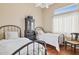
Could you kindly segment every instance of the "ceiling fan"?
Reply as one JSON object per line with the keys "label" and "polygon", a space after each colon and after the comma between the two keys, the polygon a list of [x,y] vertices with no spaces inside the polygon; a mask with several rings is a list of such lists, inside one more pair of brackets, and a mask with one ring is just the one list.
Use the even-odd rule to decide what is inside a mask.
{"label": "ceiling fan", "polygon": [[37,3],[36,2],[35,7],[47,8],[50,8],[48,7],[54,3]]}

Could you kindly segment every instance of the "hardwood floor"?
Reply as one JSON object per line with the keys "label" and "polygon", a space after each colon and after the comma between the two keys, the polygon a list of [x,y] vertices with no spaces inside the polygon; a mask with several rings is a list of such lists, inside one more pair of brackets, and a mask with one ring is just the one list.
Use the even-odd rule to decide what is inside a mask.
{"label": "hardwood floor", "polygon": [[48,45],[47,44],[48,55],[75,55],[79,55],[79,49],[75,50],[77,51],[76,54],[73,53],[73,47],[71,50],[71,47],[67,46],[67,50],[66,51],[63,45],[61,46],[60,47],[60,52],[58,53],[56,49],[55,48],[55,47]]}

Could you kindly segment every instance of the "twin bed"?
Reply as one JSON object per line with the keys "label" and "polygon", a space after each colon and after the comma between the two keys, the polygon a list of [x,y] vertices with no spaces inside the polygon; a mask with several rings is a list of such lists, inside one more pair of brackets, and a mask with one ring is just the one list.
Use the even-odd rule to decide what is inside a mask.
{"label": "twin bed", "polygon": [[64,35],[62,34],[49,33],[45,32],[43,28],[41,27],[36,27],[35,32],[36,30],[37,36],[36,35],[37,39],[45,41],[46,43],[55,47],[58,52],[60,52],[60,43],[62,45],[64,42]]}
{"label": "twin bed", "polygon": [[35,41],[29,40],[28,38],[24,38],[24,36],[22,39],[21,34],[21,28],[17,26],[13,25],[4,25],[6,26],[1,26],[0,29],[0,55],[13,55],[17,54],[24,55],[36,55],[41,54],[46,55],[47,54],[46,51],[47,53],[46,46],[45,42],[37,40]]}

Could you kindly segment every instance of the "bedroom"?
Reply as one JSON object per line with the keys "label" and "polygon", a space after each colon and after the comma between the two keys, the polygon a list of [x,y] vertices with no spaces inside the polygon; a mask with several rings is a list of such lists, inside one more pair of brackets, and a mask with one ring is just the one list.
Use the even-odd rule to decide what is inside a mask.
{"label": "bedroom", "polygon": [[[25,23],[25,17],[29,16],[33,16],[33,17],[35,20],[35,28],[38,27],[42,27],[45,31],[51,33],[49,32],[53,32],[52,27],[53,29],[52,18],[53,20],[53,16],[55,20],[56,16],[55,18],[54,15],[53,15],[55,11],[56,10],[60,8],[62,8],[66,6],[73,5],[75,5],[74,3],[55,3],[48,6],[50,7],[46,8],[41,8],[40,6],[36,7],[35,5],[37,4],[31,3],[0,3],[0,27],[6,25],[15,25],[20,27],[21,29],[21,37],[24,37]],[[69,28],[68,26],[69,30],[66,29],[65,31],[61,30],[63,29],[65,28],[60,29],[62,28],[60,27],[64,27],[62,26],[58,26],[55,24],[53,25],[55,25],[54,28],[54,32],[56,33],[60,33],[61,35],[61,33],[65,34],[70,33],[71,29],[70,26]],[[69,50],[67,51],[68,50],[64,51],[66,50],[62,50],[59,54],[56,50],[53,49],[55,48],[51,48],[51,45],[49,49],[50,54],[56,54],[54,55],[58,54],[56,55],[66,54],[64,55],[69,54],[74,54],[70,52],[69,51],[70,51],[70,47],[69,49],[68,47]],[[79,29],[76,25],[79,25],[77,22],[75,25],[76,26],[74,30],[72,31],[78,32],[78,28]],[[78,15],[79,10],[78,8],[78,11],[77,9],[75,13],[68,14],[68,16],[67,17],[72,14],[76,14],[74,15],[73,15],[74,17],[77,13]],[[60,30],[61,31],[56,31],[56,28],[58,30],[57,28],[59,28]],[[78,7],[79,5],[79,4],[76,4]],[[61,16],[59,16],[63,18],[62,19],[64,18]],[[68,24],[67,24],[65,25],[70,25]],[[76,22],[78,21],[77,19]],[[55,28],[56,25],[57,27]],[[77,15],[76,17],[78,17]],[[71,27],[73,28],[75,27]],[[65,18],[65,15],[64,16]]]}

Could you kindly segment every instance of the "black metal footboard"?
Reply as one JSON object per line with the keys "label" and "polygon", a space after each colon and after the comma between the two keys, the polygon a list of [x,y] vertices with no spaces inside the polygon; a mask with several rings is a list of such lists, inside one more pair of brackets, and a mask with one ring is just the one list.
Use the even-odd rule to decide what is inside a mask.
{"label": "black metal footboard", "polygon": [[[35,41],[30,42],[24,45],[18,49],[13,53],[11,54],[14,55],[47,55],[47,50],[46,43],[43,41],[39,40],[35,40]],[[23,50],[24,49],[24,51],[20,51]]]}

